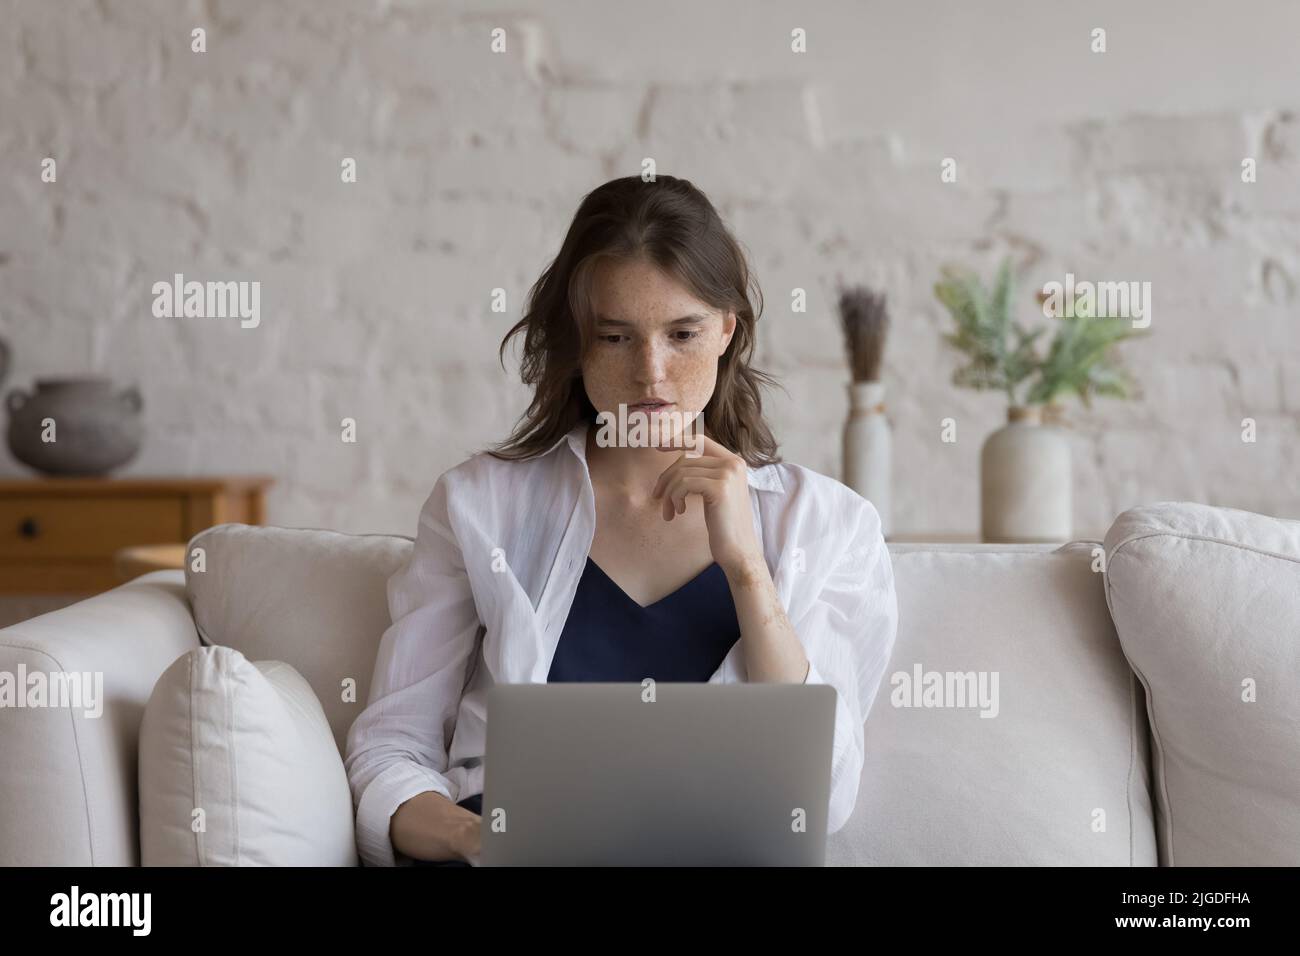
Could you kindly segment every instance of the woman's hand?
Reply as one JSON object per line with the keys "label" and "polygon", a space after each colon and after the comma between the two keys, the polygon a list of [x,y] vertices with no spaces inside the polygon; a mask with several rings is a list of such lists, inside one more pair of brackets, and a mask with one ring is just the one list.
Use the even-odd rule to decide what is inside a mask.
{"label": "woman's hand", "polygon": [[[703,443],[702,454],[692,457],[684,454],[660,475],[651,496],[663,498],[663,519],[671,521],[674,515],[685,513],[687,495],[698,494],[703,498],[710,549],[715,560],[728,575],[764,562],[761,546],[755,533],[746,461],[699,431],[696,438]],[[675,452],[681,449],[660,447],[660,451]]]}
{"label": "woman's hand", "polygon": [[460,859],[478,865],[481,817],[467,808],[461,807],[439,792],[430,790],[422,792],[400,804],[390,819],[390,839],[395,850],[418,860],[438,861]]}
{"label": "woman's hand", "polygon": [[458,835],[455,843],[457,856],[462,860],[474,866],[480,866],[481,844],[481,816],[469,811],[473,818],[464,822],[462,831]]}

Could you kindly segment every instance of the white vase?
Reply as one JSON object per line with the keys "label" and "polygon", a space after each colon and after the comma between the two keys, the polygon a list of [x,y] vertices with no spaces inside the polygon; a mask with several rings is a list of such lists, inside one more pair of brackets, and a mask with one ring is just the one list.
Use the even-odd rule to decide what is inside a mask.
{"label": "white vase", "polygon": [[892,437],[884,411],[885,386],[881,381],[853,382],[848,385],[850,400],[850,413],[843,432],[843,482],[871,502],[880,516],[883,535],[888,535],[892,529],[891,509]]}
{"label": "white vase", "polygon": [[1041,406],[1009,406],[1008,423],[987,438],[981,452],[981,531],[984,542],[1023,543],[1068,541],[1072,538],[1071,460],[1069,443],[1058,427],[1042,424]]}

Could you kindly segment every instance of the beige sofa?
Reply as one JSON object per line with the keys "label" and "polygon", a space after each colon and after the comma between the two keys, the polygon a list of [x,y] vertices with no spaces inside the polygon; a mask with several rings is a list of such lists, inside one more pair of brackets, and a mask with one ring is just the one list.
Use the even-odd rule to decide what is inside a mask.
{"label": "beige sofa", "polygon": [[[894,657],[865,727],[867,753],[854,816],[827,843],[832,865],[1296,865],[1300,853],[1300,523],[1188,503],[1162,502],[1120,514],[1104,540],[1062,546],[891,545],[901,619]],[[146,708],[160,676],[186,657],[223,645],[222,661],[281,661],[291,666],[263,671],[296,682],[298,717],[319,722],[332,768],[329,826],[346,841],[352,823],[337,790],[348,727],[367,699],[376,645],[388,622],[385,581],[406,559],[411,542],[403,537],[222,525],[190,542],[204,554],[203,573],[158,572],[67,608],[0,630],[0,675],[34,671],[103,673],[103,714],[56,707],[0,707],[0,865],[136,865],[159,861],[157,789],[175,789],[182,802],[199,780],[145,781],[140,745]],[[254,811],[240,802],[253,788],[245,769],[244,787],[209,825],[207,843],[170,848],[202,864],[299,862],[254,845],[267,813],[294,814],[294,800]],[[174,719],[164,731],[173,750],[189,729]],[[355,700],[338,690],[355,680]],[[339,861],[356,862],[349,845]]]}

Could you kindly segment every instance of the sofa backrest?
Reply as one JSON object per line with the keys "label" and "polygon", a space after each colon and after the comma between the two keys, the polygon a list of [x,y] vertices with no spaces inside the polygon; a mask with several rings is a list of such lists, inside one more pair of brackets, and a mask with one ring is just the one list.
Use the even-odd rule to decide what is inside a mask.
{"label": "sofa backrest", "polygon": [[1047,545],[891,545],[900,621],[893,657],[865,727],[865,761],[855,813],[828,844],[828,863],[862,865],[1066,865],[1151,866],[1156,864],[1147,735],[1140,688],[1125,660],[1107,612],[1098,542],[1077,542],[1058,548]]}
{"label": "sofa backrest", "polygon": [[390,622],[386,581],[407,561],[413,544],[410,538],[381,534],[353,535],[324,530],[280,528],[228,523],[203,530],[189,542],[186,587],[202,643],[226,645],[240,651],[249,661],[280,660],[296,668],[318,695],[341,755],[345,752],[347,730],[366,704],[379,642]]}
{"label": "sofa backrest", "polygon": [[[866,725],[867,752],[857,807],[848,825],[832,836],[827,857],[831,863],[1080,863],[1154,865],[1145,728],[1137,687],[1110,626],[1100,575],[1091,571],[1092,546],[921,546],[891,545],[900,605],[900,629],[890,673],[913,670],[998,673],[998,716],[982,718],[973,709],[893,707],[894,686],[882,686]],[[412,544],[408,538],[226,524],[204,531],[190,545],[203,549],[204,570],[187,569],[187,589],[202,639],[236,648],[250,660],[283,660],[299,670],[317,692],[342,754],[348,728],[365,705],[379,640],[389,624],[385,582],[407,559]]]}

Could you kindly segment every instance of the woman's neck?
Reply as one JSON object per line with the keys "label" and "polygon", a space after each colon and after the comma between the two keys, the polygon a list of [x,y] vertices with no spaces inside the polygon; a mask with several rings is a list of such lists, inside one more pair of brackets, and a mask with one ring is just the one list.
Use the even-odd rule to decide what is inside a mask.
{"label": "woman's neck", "polygon": [[659,450],[653,447],[601,447],[596,440],[598,429],[588,428],[586,446],[587,463],[593,482],[627,500],[631,503],[643,503],[647,501],[659,477],[681,454]]}

